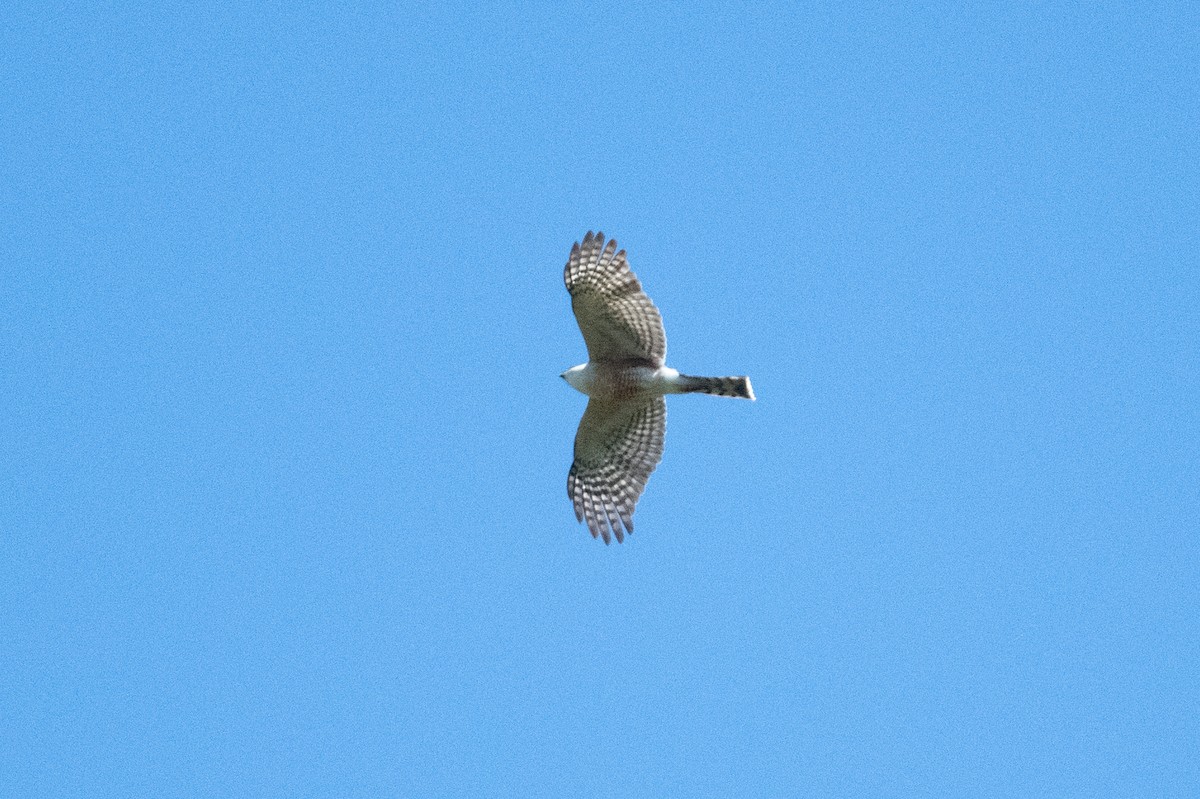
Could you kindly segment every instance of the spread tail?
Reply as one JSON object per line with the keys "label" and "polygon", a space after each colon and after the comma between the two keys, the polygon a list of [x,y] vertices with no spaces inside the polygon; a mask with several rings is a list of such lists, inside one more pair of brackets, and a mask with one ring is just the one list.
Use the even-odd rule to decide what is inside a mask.
{"label": "spread tail", "polygon": [[743,376],[733,377],[699,377],[684,375],[679,375],[682,379],[682,388],[684,393],[699,393],[756,400],[748,377]]}

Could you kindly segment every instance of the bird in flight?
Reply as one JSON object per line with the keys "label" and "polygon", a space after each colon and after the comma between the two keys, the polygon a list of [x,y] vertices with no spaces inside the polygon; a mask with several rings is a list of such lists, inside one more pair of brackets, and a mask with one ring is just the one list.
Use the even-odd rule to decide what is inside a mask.
{"label": "bird in flight", "polygon": [[694,377],[665,366],[666,338],[660,314],[627,264],[625,250],[618,251],[616,241],[589,231],[581,243],[575,242],[564,270],[564,279],[588,353],[588,362],[565,371],[560,377],[590,398],[575,437],[574,458],[568,478],[568,491],[578,521],[585,522],[593,537],[602,537],[607,545],[614,535],[619,543],[633,530],[632,512],[651,474],[661,460],[665,433],[665,394],[700,393],[755,400],[749,377]]}

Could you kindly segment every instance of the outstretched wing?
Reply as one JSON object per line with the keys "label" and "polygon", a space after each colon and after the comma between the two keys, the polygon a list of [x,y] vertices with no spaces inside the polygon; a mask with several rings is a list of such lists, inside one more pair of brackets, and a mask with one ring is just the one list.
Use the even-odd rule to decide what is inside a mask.
{"label": "outstretched wing", "polygon": [[601,536],[607,545],[610,541],[610,531],[622,543],[625,532],[632,533],[634,508],[651,474],[661,460],[665,435],[666,409],[664,397],[658,396],[651,399],[615,402],[590,399],[577,431],[574,450],[574,460],[568,478],[568,493],[572,500],[577,520],[585,521],[593,537]]}
{"label": "outstretched wing", "polygon": [[586,344],[590,361],[648,361],[651,366],[658,367],[664,364],[666,349],[666,338],[659,310],[642,290],[640,282],[627,265],[625,250],[617,251],[615,240],[609,240],[606,247],[603,233],[594,234],[589,231],[581,244],[575,244],[564,270],[564,281],[572,299],[572,307]]}

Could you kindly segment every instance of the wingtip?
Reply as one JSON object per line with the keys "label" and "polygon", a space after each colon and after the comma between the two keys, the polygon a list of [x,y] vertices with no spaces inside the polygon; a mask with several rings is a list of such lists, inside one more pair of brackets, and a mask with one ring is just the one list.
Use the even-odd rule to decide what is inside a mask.
{"label": "wingtip", "polygon": [[[589,230],[583,238],[582,242],[576,242],[572,249],[572,255],[575,255],[579,250],[584,249],[590,250],[593,248],[600,250],[605,250],[606,238],[603,231],[595,231]],[[607,239],[607,249],[616,252],[617,243],[616,239]],[[625,251],[621,250],[616,257],[624,257]]]}

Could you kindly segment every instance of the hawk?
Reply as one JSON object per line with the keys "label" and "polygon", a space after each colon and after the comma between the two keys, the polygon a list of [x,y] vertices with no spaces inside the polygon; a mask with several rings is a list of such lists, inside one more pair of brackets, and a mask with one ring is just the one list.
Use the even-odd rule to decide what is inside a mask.
{"label": "hawk", "polygon": [[749,377],[694,377],[665,366],[666,338],[660,314],[627,264],[625,250],[618,251],[616,241],[589,231],[582,241],[574,243],[563,276],[588,353],[588,362],[565,371],[560,377],[589,398],[575,438],[574,455],[567,486],[577,520],[586,523],[593,537],[602,537],[607,545],[614,535],[619,543],[633,530],[632,514],[651,474],[662,458],[665,432],[665,394],[700,393],[755,400]]}

